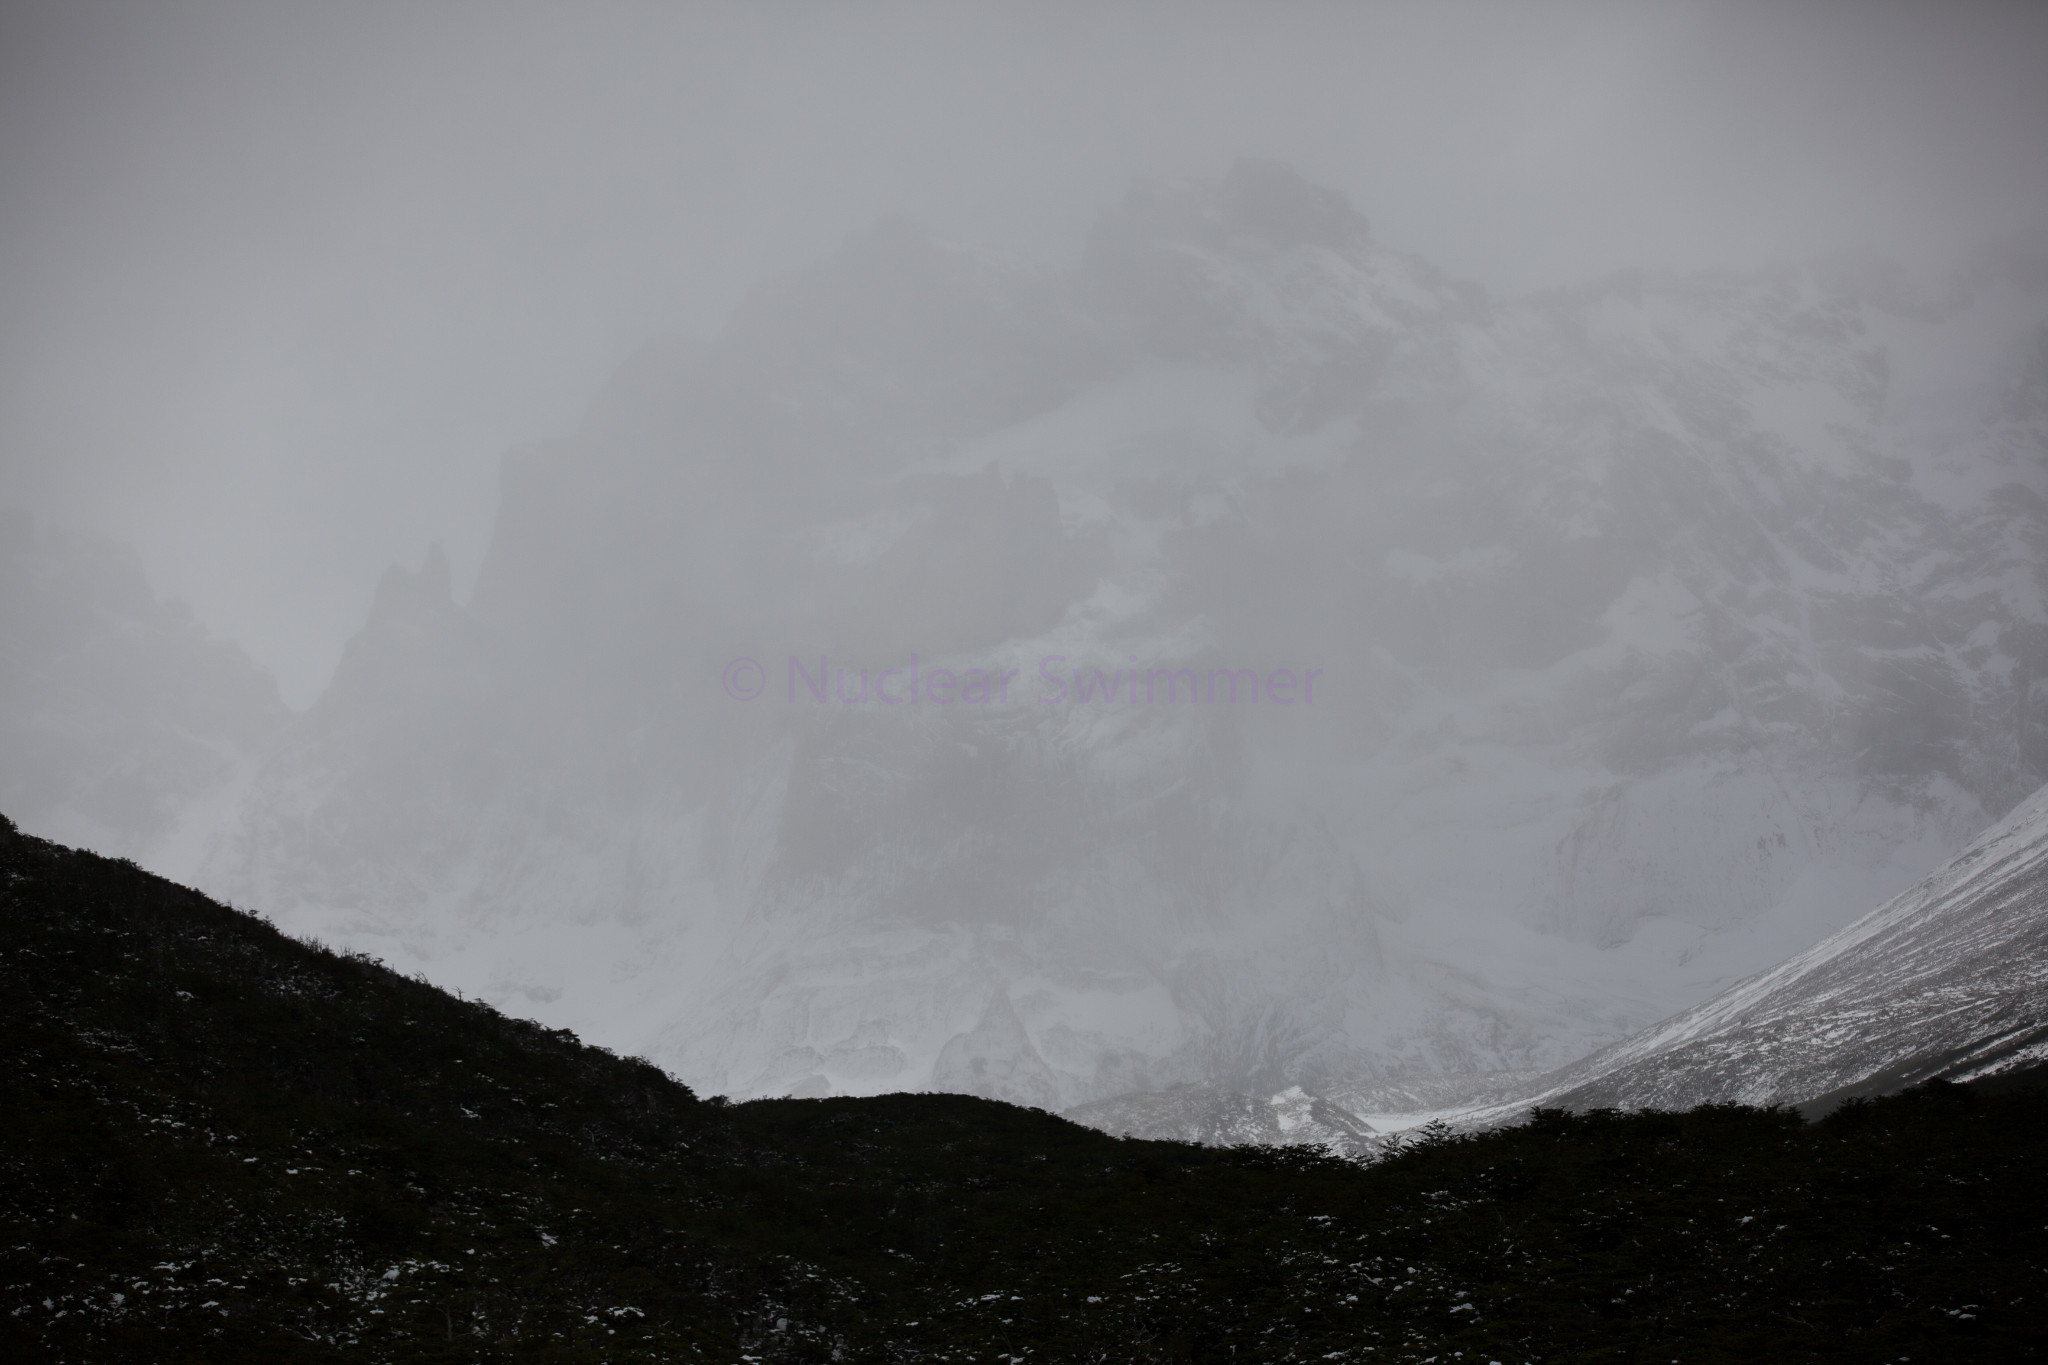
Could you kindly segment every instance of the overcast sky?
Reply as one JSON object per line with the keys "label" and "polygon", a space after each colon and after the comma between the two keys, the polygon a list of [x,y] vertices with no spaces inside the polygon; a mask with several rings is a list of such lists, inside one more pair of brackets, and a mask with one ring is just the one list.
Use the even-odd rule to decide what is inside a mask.
{"label": "overcast sky", "polygon": [[713,333],[753,281],[826,254],[846,232],[898,210],[946,235],[1053,262],[1071,257],[1093,213],[1134,175],[1213,175],[1241,152],[1277,156],[1349,194],[1382,239],[1508,292],[1637,265],[1747,264],[1843,246],[1936,263],[1991,235],[2048,222],[2048,6],[1940,4],[1234,4],[561,4],[5,3],[0,19],[0,499],[133,542],[156,583],[275,671],[294,705],[316,696],[384,568],[444,541],[464,584],[488,537],[497,456],[509,445],[568,430],[605,376],[649,336]]}

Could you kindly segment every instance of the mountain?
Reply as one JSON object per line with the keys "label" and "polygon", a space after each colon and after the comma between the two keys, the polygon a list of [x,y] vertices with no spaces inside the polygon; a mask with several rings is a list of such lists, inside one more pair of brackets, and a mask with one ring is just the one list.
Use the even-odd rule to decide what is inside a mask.
{"label": "mountain", "polygon": [[1510,1102],[1485,1107],[1467,1121],[1485,1121],[1536,1106],[1686,1109],[1702,1104],[1793,1105],[1822,1111],[1851,1097],[1885,1093],[1931,1079],[1982,1082],[2040,1072],[2048,1062],[2048,790],[2037,793],[1934,874],[1830,938],[1682,1013],[1546,1076]]}
{"label": "mountain", "polygon": [[513,1010],[654,1058],[706,1094],[818,1096],[945,1088],[1055,1108],[1189,1085],[1265,1097],[1299,1086],[1352,1112],[1462,1076],[1541,1073],[1806,947],[1931,870],[2046,780],[2048,304],[2041,242],[2015,241],[1933,284],[1853,259],[1746,273],[1624,273],[1575,289],[1502,299],[1381,242],[1344,198],[1270,162],[1244,161],[1213,181],[1140,186],[1105,211],[1076,261],[1019,263],[887,221],[815,267],[763,285],[716,338],[651,346],[598,397],[579,431],[506,457],[495,533],[472,595],[456,602],[443,561],[392,570],[326,694],[269,745],[194,876],[205,889]]}
{"label": "mountain", "polygon": [[21,509],[0,509],[0,806],[49,835],[187,875],[198,865],[250,777],[289,719],[272,679],[232,644],[210,635],[181,603],[156,598],[135,555],[123,546],[35,518]]}
{"label": "mountain", "polygon": [[1463,1140],[1429,1136],[1369,1167],[1310,1154],[1119,1140],[1039,1112],[953,1094],[708,1103],[659,1070],[277,929],[121,862],[27,838],[0,818],[0,1113],[0,1357],[74,1362],[619,1361],[903,1362],[1004,1356],[1145,1362],[1616,1358],[2037,1360],[2048,1100],[1943,1086],[1848,1108],[1819,1126],[1780,1112],[1719,1108],[1683,1115],[1563,1115]]}

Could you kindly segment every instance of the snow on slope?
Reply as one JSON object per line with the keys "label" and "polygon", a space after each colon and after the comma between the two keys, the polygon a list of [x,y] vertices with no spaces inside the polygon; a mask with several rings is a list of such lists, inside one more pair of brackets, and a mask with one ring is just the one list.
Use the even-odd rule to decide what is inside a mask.
{"label": "snow on slope", "polygon": [[1481,1123],[1533,1106],[1685,1109],[1701,1103],[1802,1104],[1839,1092],[1892,1089],[1936,1076],[1967,1081],[2048,1057],[2048,788],[2027,800],[1945,866],[1855,923],[1765,972],[1536,1082],[1523,1097],[1464,1116]]}

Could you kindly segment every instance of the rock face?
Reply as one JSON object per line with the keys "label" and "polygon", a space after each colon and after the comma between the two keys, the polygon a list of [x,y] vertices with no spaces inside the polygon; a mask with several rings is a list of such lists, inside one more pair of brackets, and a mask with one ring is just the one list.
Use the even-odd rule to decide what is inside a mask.
{"label": "rock face", "polygon": [[207,888],[487,999],[661,1061],[703,1092],[825,1094],[944,1086],[1051,1107],[1194,1083],[1257,1096],[1301,1086],[1347,1106],[1450,1074],[1544,1069],[1583,1054],[1818,939],[1923,874],[2046,779],[2047,299],[2026,249],[1984,258],[1933,295],[1872,267],[1613,278],[1570,292],[1503,301],[1376,242],[1349,204],[1278,166],[1247,162],[1212,184],[1140,187],[1105,217],[1071,270],[1037,270],[884,224],[815,269],[766,286],[709,345],[650,348],[598,399],[580,433],[506,458],[495,538],[470,601],[453,602],[442,566],[393,572],[330,690],[275,746],[200,877]]}
{"label": "rock face", "polygon": [[161,601],[150,591],[137,558],[125,548],[34,518],[19,509],[0,509],[0,810],[43,836],[152,864],[174,875],[189,875],[256,765],[288,718],[273,681],[236,647],[209,635],[181,603]]}
{"label": "rock face", "polygon": [[1936,873],[1818,945],[1694,1007],[1542,1079],[1510,1104],[1491,1106],[1472,1117],[1481,1121],[1531,1106],[1687,1109],[1703,1103],[1821,1106],[1852,1095],[1886,1093],[1927,1079],[1976,1080],[2048,1065],[2048,790],[2037,793]]}

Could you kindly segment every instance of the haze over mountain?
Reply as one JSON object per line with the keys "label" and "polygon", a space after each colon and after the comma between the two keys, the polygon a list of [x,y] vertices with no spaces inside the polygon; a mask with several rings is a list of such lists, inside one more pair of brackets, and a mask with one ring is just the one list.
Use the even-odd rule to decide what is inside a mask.
{"label": "haze over mountain", "polygon": [[56,838],[147,855],[160,864],[187,870],[206,852],[235,793],[289,717],[273,681],[233,645],[208,634],[183,604],[153,595],[133,550],[0,508],[0,721],[0,807]]}
{"label": "haze over mountain", "polygon": [[287,724],[244,789],[221,768],[201,886],[322,937],[660,1062],[702,1091],[748,1096],[943,1088],[1053,1108],[1191,1083],[1266,1094],[1297,1085],[1367,1110],[1457,1076],[1556,1067],[1805,947],[1928,871],[2048,778],[2043,706],[2048,251],[2022,238],[1928,281],[1854,257],[1753,272],[1627,273],[1571,290],[1504,299],[1379,242],[1346,198],[1276,163],[1245,159],[1210,181],[1138,184],[1097,223],[1081,260],[1049,270],[886,221],[814,267],[764,285],[711,344],[650,347],[598,398],[577,434],[507,456],[494,538],[472,595],[456,603],[445,559],[391,572],[326,694]]}
{"label": "haze over mountain", "polygon": [[904,213],[942,236],[1063,268],[1133,175],[1212,178],[1240,154],[1271,155],[1344,192],[1372,218],[1377,237],[1503,295],[1575,285],[1621,268],[1750,270],[1851,245],[1938,278],[1980,243],[2047,223],[2048,11],[2026,0],[1767,5],[1716,0],[1377,0],[1367,4],[898,0],[800,8],[623,0],[600,10],[545,1],[284,7],[256,0],[166,0],[143,6],[12,0],[0,17],[0,502],[134,546],[159,594],[179,598],[275,676],[286,703],[303,710],[324,690],[384,568],[444,543],[458,600],[468,598],[492,531],[498,459],[509,446],[573,430],[595,391],[653,335],[714,336],[757,282],[813,263],[887,213]]}

